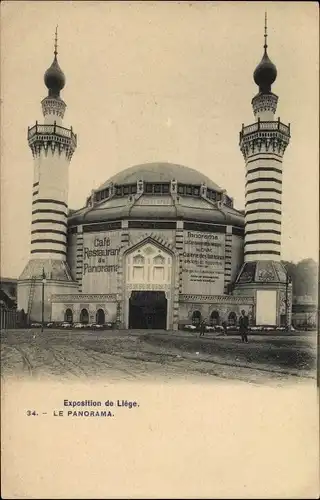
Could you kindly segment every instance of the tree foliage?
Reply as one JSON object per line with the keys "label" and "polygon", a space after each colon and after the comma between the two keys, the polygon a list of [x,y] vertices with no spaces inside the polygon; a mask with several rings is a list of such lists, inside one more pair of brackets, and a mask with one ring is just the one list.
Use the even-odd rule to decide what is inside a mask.
{"label": "tree foliage", "polygon": [[310,296],[314,299],[316,299],[318,294],[318,265],[313,259],[309,258],[308,259],[304,259],[296,264],[292,262],[288,261],[281,261],[287,270],[290,277],[292,281],[293,289],[293,296],[302,296],[306,295]]}

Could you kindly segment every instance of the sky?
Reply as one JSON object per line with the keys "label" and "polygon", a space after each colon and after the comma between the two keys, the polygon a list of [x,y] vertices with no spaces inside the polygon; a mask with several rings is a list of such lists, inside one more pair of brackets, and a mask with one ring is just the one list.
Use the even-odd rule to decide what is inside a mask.
{"label": "sky", "polygon": [[268,13],[268,53],[278,70],[278,77],[271,90],[279,96],[277,114],[282,122],[291,124],[292,139],[284,155],[282,237],[282,259],[296,262],[310,257],[318,261],[319,249],[318,226],[319,198],[319,15],[317,2],[85,2],[41,2],[3,1],[1,8],[1,276],[18,277],[29,259],[33,168],[32,155],[27,143],[27,127],[42,121],[41,100],[48,94],[43,79],[44,72],[52,64],[55,26],[59,26],[58,61],[66,76],[66,85],[61,95],[67,105],[63,126],[72,126],[78,137],[78,146],[70,165],[69,207],[73,209],[83,206],[92,189],[96,188],[117,172],[136,164],[155,161],[166,161],[196,168],[226,190],[239,210],[244,208],[245,164],[239,148],[239,132],[242,125],[255,122],[250,101],[257,92],[252,73],[263,55],[264,14]]}

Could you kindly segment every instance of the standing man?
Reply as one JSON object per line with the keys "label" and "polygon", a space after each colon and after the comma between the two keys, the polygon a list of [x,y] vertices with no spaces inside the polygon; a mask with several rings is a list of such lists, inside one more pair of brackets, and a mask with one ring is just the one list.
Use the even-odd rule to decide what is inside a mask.
{"label": "standing man", "polygon": [[206,329],[206,325],[205,320],[203,320],[200,325],[200,336],[199,334],[200,338],[202,335],[203,337]]}
{"label": "standing man", "polygon": [[223,335],[225,335],[226,337],[227,333],[227,322],[225,321],[222,322],[223,331]]}
{"label": "standing man", "polygon": [[241,335],[241,339],[243,343],[244,342],[248,343],[248,333],[249,319],[244,310],[242,310],[241,313],[241,315],[239,319],[239,330]]}

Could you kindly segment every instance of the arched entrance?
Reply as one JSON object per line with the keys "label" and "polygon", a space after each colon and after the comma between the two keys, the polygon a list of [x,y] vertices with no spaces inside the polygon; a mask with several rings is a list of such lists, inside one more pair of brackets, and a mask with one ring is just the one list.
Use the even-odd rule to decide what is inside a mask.
{"label": "arched entrance", "polygon": [[100,325],[103,325],[105,322],[105,314],[103,310],[101,308],[97,310],[96,315],[96,323]]}
{"label": "arched entrance", "polygon": [[66,310],[64,316],[64,320],[65,322],[72,323],[73,321],[73,313],[71,309],[69,308],[67,309]]}
{"label": "arched entrance", "polygon": [[164,291],[133,291],[129,300],[129,328],[134,329],[166,329],[167,319],[167,300]]}
{"label": "arched entrance", "polygon": [[211,324],[212,326],[217,325],[221,324],[220,323],[220,319],[219,312],[217,311],[213,311],[211,314],[210,318],[211,322]]}
{"label": "arched entrance", "polygon": [[228,325],[232,326],[236,326],[237,324],[237,316],[235,312],[230,312],[230,314],[228,316]]}
{"label": "arched entrance", "polygon": [[80,322],[84,324],[88,324],[89,322],[89,315],[88,310],[84,308],[84,309],[81,310],[80,317]]}
{"label": "arched entrance", "polygon": [[173,296],[174,286],[176,277],[174,273],[174,256],[172,251],[166,246],[150,237],[147,237],[132,247],[124,255],[124,289],[125,297],[123,309],[123,317],[125,328],[171,329],[173,325]]}
{"label": "arched entrance", "polygon": [[195,326],[199,326],[201,321],[201,312],[197,310],[193,312],[192,317],[192,324]]}

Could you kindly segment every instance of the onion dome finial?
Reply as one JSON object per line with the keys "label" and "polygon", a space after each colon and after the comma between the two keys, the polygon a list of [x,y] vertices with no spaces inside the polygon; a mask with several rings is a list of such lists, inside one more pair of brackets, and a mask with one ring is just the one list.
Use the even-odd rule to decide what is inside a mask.
{"label": "onion dome finial", "polygon": [[53,62],[49,68],[45,73],[44,77],[44,81],[49,91],[49,96],[54,97],[60,97],[60,91],[64,88],[65,84],[65,76],[59,65],[57,60],[58,48],[58,27],[57,25],[55,33],[54,58]]}
{"label": "onion dome finial", "polygon": [[265,13],[265,31],[264,36],[265,40],[264,45],[264,53],[261,61],[255,70],[253,75],[255,83],[259,86],[259,91],[262,93],[267,93],[271,92],[271,86],[276,79],[277,75],[277,70],[275,65],[271,61],[267,53],[267,13]]}

